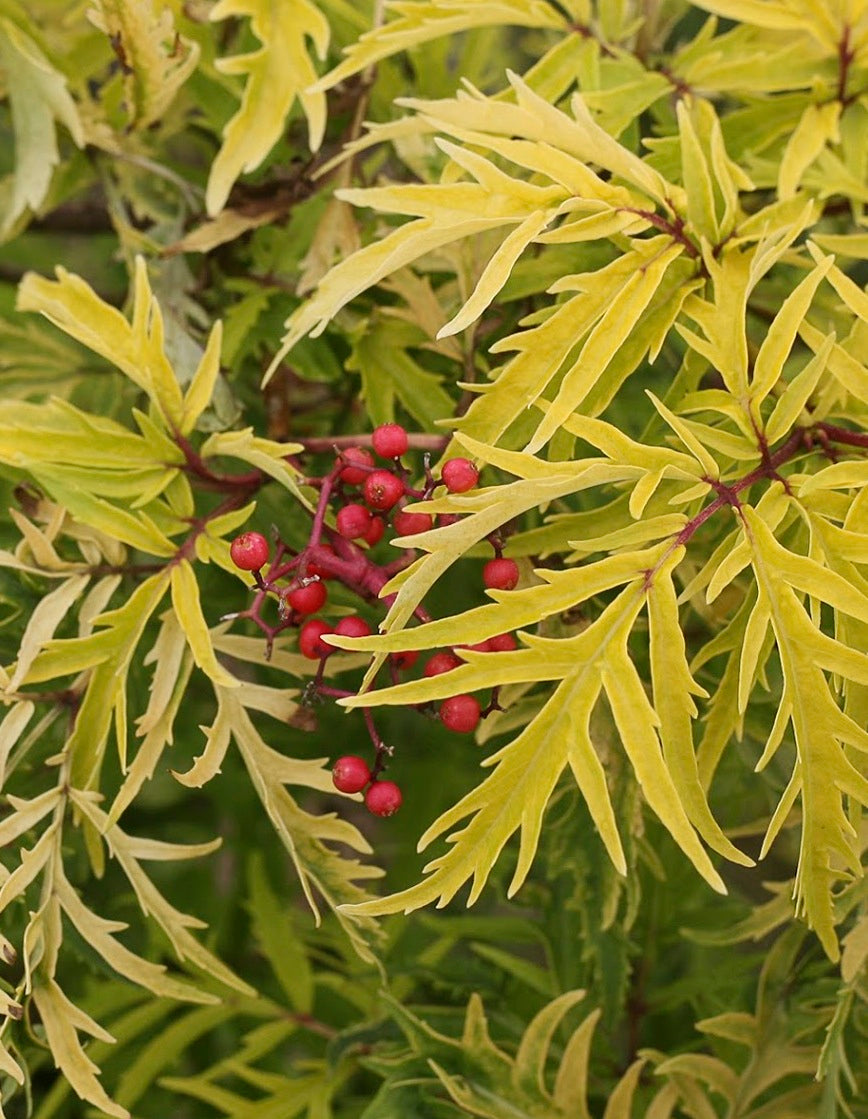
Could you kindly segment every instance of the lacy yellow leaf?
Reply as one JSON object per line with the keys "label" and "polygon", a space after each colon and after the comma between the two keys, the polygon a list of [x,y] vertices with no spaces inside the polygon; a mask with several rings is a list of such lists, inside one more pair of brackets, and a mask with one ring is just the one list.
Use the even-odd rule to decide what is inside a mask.
{"label": "lacy yellow leaf", "polygon": [[223,129],[223,144],[211,168],[206,191],[206,209],[212,218],[222,209],[239,174],[259,166],[282,134],[286,117],[297,97],[308,118],[310,147],[318,149],[325,128],[326,106],[324,93],[310,90],[317,75],[304,43],[307,36],[313,40],[320,58],[325,56],[330,34],[328,22],[311,0],[219,0],[209,13],[212,21],[249,16],[252,30],[262,45],[257,51],[218,60],[217,67],[225,73],[245,75],[247,79],[240,108]]}
{"label": "lacy yellow leaf", "polygon": [[115,52],[121,61],[124,79],[125,101],[130,127],[139,130],[144,130],[161,119],[180,88],[195,69],[199,58],[199,45],[182,37],[176,31],[171,8],[162,0],[93,0],[95,6],[89,9],[90,20],[110,38]]}
{"label": "lacy yellow leaf", "polygon": [[186,637],[197,666],[205,672],[215,684],[225,687],[237,687],[240,682],[227,671],[217,660],[202,610],[200,591],[193,569],[188,560],[182,559],[173,566],[171,572],[171,591],[174,610]]}
{"label": "lacy yellow leaf", "polygon": [[182,419],[182,394],[177,380],[163,348],[163,322],[160,308],[150,289],[145,261],[139,256],[136,261],[133,314],[130,324],[119,311],[102,300],[83,279],[58,266],[56,270],[57,280],[51,281],[32,273],[26,274],[19,287],[17,307],[23,311],[38,311],[62,330],[119,368],[152,399],[167,424],[176,428]]}
{"label": "lacy yellow leaf", "polygon": [[464,0],[389,0],[385,6],[391,12],[395,12],[398,17],[364,34],[346,50],[347,57],[312,87],[318,91],[328,89],[352,75],[391,55],[439,37],[452,35],[478,27],[508,25],[566,30],[566,22],[562,14],[545,0],[475,0],[471,4]]}

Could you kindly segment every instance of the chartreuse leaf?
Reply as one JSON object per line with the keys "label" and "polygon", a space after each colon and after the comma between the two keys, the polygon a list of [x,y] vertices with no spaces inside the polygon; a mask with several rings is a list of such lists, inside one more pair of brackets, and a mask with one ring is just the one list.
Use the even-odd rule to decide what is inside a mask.
{"label": "chartreuse leaf", "polygon": [[386,6],[389,11],[397,14],[397,18],[388,20],[381,26],[366,32],[345,51],[346,58],[315,84],[314,90],[327,90],[348,77],[389,56],[437,38],[480,27],[506,25],[567,30],[567,24],[563,14],[545,0],[483,0],[469,5],[460,0],[391,0]]}
{"label": "chartreuse leaf", "polygon": [[189,560],[181,559],[172,566],[170,575],[172,602],[176,615],[184,633],[197,666],[207,674],[214,684],[224,687],[237,687],[240,682],[225,669],[217,660],[202,610],[201,598],[197,581]]}
{"label": "chartreuse leaf", "polygon": [[342,909],[348,903],[358,903],[367,896],[355,881],[379,876],[382,872],[376,867],[365,866],[332,851],[326,843],[340,843],[356,851],[370,853],[369,844],[354,826],[334,815],[314,816],[300,809],[285,787],[285,783],[296,783],[322,789],[331,786],[329,776],[319,761],[296,760],[277,753],[264,742],[241,703],[237,690],[226,691],[221,696],[230,714],[233,735],[256,792],[297,870],[306,897],[317,922],[320,916],[314,889],[335,912],[351,943],[364,960],[373,961],[371,946],[378,936],[374,922],[346,916]]}
{"label": "chartreuse leaf", "polygon": [[688,666],[684,638],[679,621],[677,598],[672,578],[672,570],[682,558],[683,550],[677,549],[672,559],[655,572],[647,596],[651,673],[654,707],[660,720],[660,735],[665,762],[691,823],[709,846],[731,860],[744,865],[753,865],[753,860],[742,853],[728,840],[711,814],[699,777],[692,735],[692,722],[698,714],[692,695],[707,696],[707,692],[695,683]]}
{"label": "chartreuse leaf", "polygon": [[[584,999],[585,992],[580,990],[566,992],[549,1002],[530,1022],[521,1039],[514,1061],[511,1078],[513,1085],[520,1093],[545,1097],[547,1093],[545,1078],[545,1069],[551,1043],[557,1029],[566,1013]],[[569,1055],[569,1044],[565,1056],[568,1076],[579,1072],[573,1086],[577,1089],[576,1096],[584,1102],[584,1084],[575,1057]]]}
{"label": "chartreuse leaf", "polygon": [[[400,628],[410,617],[429,589],[445,570],[471,547],[512,517],[543,502],[607,481],[627,478],[635,473],[635,468],[618,468],[592,459],[569,464],[558,464],[558,473],[552,477],[523,480],[498,488],[496,502],[492,501],[491,490],[483,490],[426,504],[432,512],[452,511],[472,514],[453,525],[412,536],[413,546],[427,553],[386,585],[380,595],[397,593],[381,629],[388,634],[398,633],[409,638],[407,645],[396,640],[394,650],[429,647],[424,644],[413,646],[414,633]],[[561,594],[546,587],[539,599],[519,600],[514,597],[509,600],[511,606],[534,609],[539,601],[561,601]],[[362,691],[372,681],[387,650],[385,644],[372,647],[376,654],[363,682]],[[522,621],[510,611],[511,618],[488,636],[537,620],[539,615],[521,615]],[[452,644],[452,638],[435,638],[435,644]],[[352,646],[354,650],[370,647],[360,643]]]}
{"label": "chartreuse leaf", "polygon": [[164,350],[163,342],[164,330],[161,310],[151,291],[144,259],[139,256],[136,260],[132,322],[128,323],[120,311],[103,301],[83,279],[58,266],[56,270],[57,280],[53,282],[33,273],[26,274],[18,289],[17,310],[39,312],[61,329],[117,367],[147,394],[170,429],[178,428],[182,420],[183,406],[181,390]]}
{"label": "chartreuse leaf", "polygon": [[206,193],[206,209],[212,218],[223,208],[235,181],[242,171],[252,171],[261,164],[282,134],[287,115],[297,97],[308,119],[310,148],[314,151],[320,146],[326,122],[325,94],[310,88],[317,75],[306,48],[305,39],[312,38],[320,59],[325,56],[330,36],[329,23],[312,0],[284,0],[277,6],[269,0],[219,0],[210,11],[210,19],[215,21],[249,16],[251,29],[262,45],[251,53],[218,59],[217,66],[223,73],[246,76],[246,83],[240,107],[223,129],[223,144],[211,167]]}
{"label": "chartreuse leaf", "polygon": [[251,858],[249,870],[250,896],[248,907],[252,918],[254,934],[278,981],[294,1009],[301,1014],[311,1013],[315,994],[313,972],[303,942],[283,901],[273,891],[264,868],[261,856],[257,853]]}
{"label": "chartreuse leaf", "polygon": [[782,375],[783,366],[819,285],[831,268],[834,258],[829,256],[820,261],[786,298],[768,330],[755,360],[750,390],[752,413],[759,423],[759,405],[771,391]]}
{"label": "chartreuse leaf", "polygon": [[[181,962],[187,961],[222,984],[246,995],[254,995],[254,990],[192,936],[189,929],[205,927],[201,921],[177,910],[161,895],[139,864],[140,860],[153,857],[152,841],[144,841],[127,835],[115,824],[110,824],[107,815],[97,804],[93,795],[74,789],[69,793],[77,808],[104,837],[112,855],[117,861],[135,892],[142,912],[154,919],[166,935]],[[188,858],[188,849],[178,845],[174,852],[157,852],[157,857]],[[191,849],[194,854],[213,849],[213,844]]]}
{"label": "chartreuse leaf", "polygon": [[176,31],[171,8],[155,4],[153,0],[97,0],[88,13],[92,22],[111,39],[115,51],[122,59],[125,95],[124,101],[131,129],[144,130],[161,119],[180,88],[195,69],[199,58],[199,45],[185,38]]}
{"label": "chartreuse leaf", "polygon": [[[503,845],[517,829],[521,832],[520,854],[508,893],[518,890],[533,860],[546,805],[566,765],[570,765],[613,862],[624,873],[625,862],[602,767],[590,737],[590,716],[598,696],[604,687],[623,745],[649,804],[709,884],[720,890],[723,884],[696,837],[664,759],[655,727],[658,721],[627,651],[626,640],[644,601],[645,572],[655,567],[665,553],[659,546],[644,552],[611,557],[577,571],[545,572],[552,585],[497,595],[503,601],[468,612],[460,621],[446,619],[386,637],[362,639],[355,644],[376,650],[441,644],[474,643],[522,624],[524,610],[539,615],[564,610],[606,586],[628,585],[586,630],[574,637],[558,640],[521,635],[528,649],[496,654],[462,653],[468,664],[446,675],[352,696],[340,702],[349,707],[424,702],[463,692],[525,680],[561,680],[544,706],[517,738],[486,761],[496,767],[491,775],[430,826],[419,842],[421,848],[466,817],[473,817],[463,830],[449,835],[450,850],[426,866],[426,880],[387,898],[352,907],[351,912],[370,914],[409,911],[436,899],[445,906],[468,879],[473,878],[468,904],[476,900]],[[689,770],[678,777],[690,788],[695,812],[704,800]]]}
{"label": "chartreuse leaf", "polygon": [[222,323],[214,323],[201,358],[184,397],[182,418],[178,428],[182,435],[189,435],[202,413],[210,402],[219,373],[222,336]]}
{"label": "chartreuse leaf", "polygon": [[54,888],[64,913],[88,945],[103,958],[108,965],[120,975],[150,991],[157,996],[207,1004],[219,1002],[216,996],[167,975],[165,966],[147,961],[123,946],[112,934],[127,927],[124,923],[105,920],[87,908],[67,880],[61,866],[55,866],[53,878]]}
{"label": "chartreuse leaf", "polygon": [[51,64],[32,37],[20,26],[0,14],[0,67],[5,73],[4,87],[9,99],[15,139],[15,169],[13,181],[0,184],[0,241],[7,237],[26,210],[37,211],[46,197],[59,156],[54,121],[63,123],[78,147],[84,147],[85,136],[77,105],[69,93],[65,76]]}
{"label": "chartreuse leaf", "polygon": [[34,984],[33,996],[45,1033],[45,1037],[56,1066],[79,1097],[99,1108],[103,1113],[118,1119],[130,1119],[129,1112],[109,1099],[95,1075],[100,1071],[88,1057],[78,1037],[78,1031],[83,1031],[100,1040],[110,1042],[115,1040],[88,1015],[69,1000],[53,978],[45,977]]}
{"label": "chartreuse leaf", "polygon": [[847,758],[842,742],[868,751],[868,733],[844,714],[833,697],[823,670],[868,684],[868,656],[824,635],[812,622],[794,589],[814,596],[861,620],[868,619],[868,599],[835,573],[808,559],[785,551],[755,511],[745,506],[743,512],[753,553],[752,562],[761,601],[767,602],[784,678],[783,702],[790,706],[800,769],[787,796],[800,789],[802,805],[802,836],[796,884],[797,912],[804,913],[831,959],[839,958],[831,890],[839,876],[838,861],[845,872],[860,873],[859,853],[842,802],[844,794],[863,804],[868,804],[868,782]]}

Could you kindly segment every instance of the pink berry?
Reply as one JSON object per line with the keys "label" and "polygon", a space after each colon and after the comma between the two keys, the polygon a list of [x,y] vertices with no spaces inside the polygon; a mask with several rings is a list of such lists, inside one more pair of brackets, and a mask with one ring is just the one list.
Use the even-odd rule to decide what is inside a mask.
{"label": "pink berry", "polygon": [[364,498],[370,507],[379,511],[386,511],[392,508],[404,494],[405,490],[404,484],[395,474],[385,470],[375,470],[366,477],[363,487]]}
{"label": "pink berry", "polygon": [[313,660],[320,660],[335,651],[334,647],[325,643],[320,640],[323,635],[332,632],[332,628],[321,619],[315,618],[309,620],[302,625],[299,631],[299,651],[307,658]]}
{"label": "pink berry", "polygon": [[394,459],[399,457],[407,451],[409,443],[406,430],[400,425],[396,423],[387,423],[376,428],[372,435],[372,442],[375,452],[380,456],[387,459]]}
{"label": "pink berry", "polygon": [[319,581],[315,581],[297,587],[291,590],[287,596],[289,604],[297,614],[304,615],[316,613],[325,604],[327,597],[327,591],[325,585]]}
{"label": "pink berry", "polygon": [[509,632],[492,637],[488,641],[488,647],[491,652],[500,652],[513,651],[517,649],[517,643],[513,634]]}
{"label": "pink berry", "polygon": [[368,789],[365,795],[365,802],[366,806],[372,814],[382,817],[389,817],[396,813],[401,806],[403,798],[399,786],[393,782],[386,780],[375,780]]}
{"label": "pink berry", "polygon": [[383,537],[385,530],[385,523],[381,517],[373,516],[368,529],[363,538],[368,545],[372,547]]}
{"label": "pink berry", "polygon": [[345,793],[358,793],[371,781],[371,770],[363,758],[353,755],[339,757],[334,765],[332,772],[333,783],[338,790]]}
{"label": "pink berry", "polygon": [[370,472],[369,468],[374,466],[373,456],[365,449],[358,447],[351,447],[341,451],[340,460],[348,464],[340,472],[340,479],[349,484],[355,485],[363,482]]}
{"label": "pink berry", "polygon": [[517,584],[519,579],[519,569],[517,564],[514,560],[507,558],[498,558],[488,561],[483,567],[483,582],[487,588],[501,590],[513,590]]}
{"label": "pink berry", "polygon": [[444,726],[453,731],[461,733],[468,733],[473,731],[479,723],[481,715],[481,710],[479,702],[474,696],[467,694],[460,694],[448,698],[443,701],[439,710],[439,716]]}
{"label": "pink berry", "polygon": [[363,539],[371,527],[371,514],[368,508],[358,503],[349,503],[339,510],[336,516],[336,526],[340,535],[348,539]]}
{"label": "pink berry", "polygon": [[415,650],[407,650],[395,652],[390,654],[390,659],[393,665],[400,671],[411,668],[416,662],[419,656],[419,652]]}
{"label": "pink berry", "polygon": [[405,512],[402,510],[394,515],[392,523],[396,533],[400,536],[407,536],[426,531],[433,527],[433,519],[430,514]]}
{"label": "pink berry", "polygon": [[476,466],[466,458],[459,457],[447,460],[441,468],[441,479],[451,493],[463,493],[475,487],[478,481],[479,472]]}
{"label": "pink berry", "polygon": [[448,651],[441,651],[434,654],[427,662],[423,670],[423,676],[427,678],[433,677],[451,671],[459,666],[462,662],[452,653]]}
{"label": "pink berry", "polygon": [[349,637],[362,637],[369,636],[372,632],[371,628],[365,620],[357,616],[348,616],[341,619],[335,627],[333,632],[336,634]]}
{"label": "pink berry", "polygon": [[261,534],[257,532],[245,532],[234,539],[230,546],[230,556],[234,564],[240,569],[246,571],[256,571],[262,568],[268,561],[270,548],[267,539]]}

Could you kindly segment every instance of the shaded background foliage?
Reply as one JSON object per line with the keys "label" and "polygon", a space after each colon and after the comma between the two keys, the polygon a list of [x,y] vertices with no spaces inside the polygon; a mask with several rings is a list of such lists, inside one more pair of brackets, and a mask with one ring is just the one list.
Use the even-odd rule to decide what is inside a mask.
{"label": "shaded background foliage", "polygon": [[[865,319],[868,9],[862,1],[412,0],[385,5],[337,0],[0,1],[0,353],[2,501],[0,589],[4,788],[2,1111],[9,1116],[330,1116],[807,1116],[866,1115],[864,824],[868,626]],[[418,539],[419,555],[379,636],[328,663],[358,688],[370,651],[462,643],[521,626],[526,636],[511,662],[468,653],[466,690],[502,685],[505,710],[483,723],[474,745],[410,709],[453,685],[434,681],[368,692],[406,797],[402,814],[380,822],[333,792],[324,760],[365,741],[361,713],[299,702],[313,668],[283,636],[270,663],[256,629],[221,621],[250,595],[227,555],[230,538],[247,524],[303,547],[316,494],[303,480],[330,460],[304,451],[396,418],[417,432],[446,431],[485,468],[483,490],[427,506],[465,515],[459,525]],[[451,849],[467,868],[452,885],[423,870],[416,841],[465,797],[476,815]],[[490,742],[527,796],[552,787],[521,821],[477,824],[499,801],[479,775]],[[484,597],[479,574],[486,533],[506,519],[523,578],[518,591]],[[543,722],[552,687],[533,672],[541,662],[558,681],[599,662],[592,712],[570,693],[571,736]],[[584,717],[608,787],[594,792],[556,751],[581,738]],[[402,632],[420,594],[441,628]],[[617,604],[634,595],[638,622],[621,633]],[[468,912],[462,886],[472,873],[485,888]],[[330,608],[354,610],[353,593],[336,591]],[[656,661],[648,624],[669,643]]]}

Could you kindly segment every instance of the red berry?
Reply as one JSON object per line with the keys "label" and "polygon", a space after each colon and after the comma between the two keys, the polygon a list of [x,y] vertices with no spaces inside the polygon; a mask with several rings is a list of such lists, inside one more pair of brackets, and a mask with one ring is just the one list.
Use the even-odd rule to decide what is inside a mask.
{"label": "red berry", "polygon": [[385,523],[381,517],[373,516],[368,529],[364,536],[365,542],[372,547],[383,537],[385,529]]}
{"label": "red berry", "polygon": [[358,447],[351,447],[341,451],[340,460],[348,464],[340,472],[341,481],[354,485],[363,482],[370,472],[366,467],[373,467],[374,463],[373,456],[365,449]]}
{"label": "red berry", "polygon": [[517,647],[516,639],[512,633],[508,632],[496,636],[489,639],[487,644],[490,651],[497,652],[514,651]]}
{"label": "red berry", "polygon": [[462,649],[467,649],[472,651],[485,652],[491,652],[491,647],[489,639],[484,641],[472,644],[459,645],[457,648]]}
{"label": "red berry", "polygon": [[339,757],[334,765],[332,772],[333,783],[339,791],[347,793],[358,793],[371,781],[371,770],[363,758],[353,755]]}
{"label": "red berry", "polygon": [[441,468],[441,479],[451,493],[463,493],[475,487],[478,481],[479,472],[476,466],[467,459],[459,457],[447,460]]}
{"label": "red berry", "polygon": [[365,795],[365,804],[372,814],[382,817],[389,817],[396,813],[401,806],[403,798],[399,786],[393,782],[386,780],[375,780],[368,789]]}
{"label": "red berry", "polygon": [[448,651],[440,651],[432,656],[427,662],[423,670],[423,677],[433,677],[450,671],[460,666],[462,662],[452,653]]}
{"label": "red berry", "polygon": [[514,560],[507,558],[495,558],[486,563],[483,569],[483,582],[487,588],[501,590],[513,590],[517,584],[519,579],[519,569],[517,564]]}
{"label": "red berry", "polygon": [[437,514],[437,523],[438,527],[446,527],[455,524],[461,519],[459,515],[447,513],[448,514]]}
{"label": "red berry", "polygon": [[322,659],[335,651],[334,647],[325,643],[320,640],[323,635],[333,632],[331,627],[321,619],[315,618],[307,621],[300,627],[298,643],[300,652],[309,659],[316,660]]}
{"label": "red berry", "polygon": [[370,507],[379,511],[386,511],[392,508],[404,494],[405,490],[404,483],[394,474],[385,470],[375,470],[366,477],[363,487],[364,498]]}
{"label": "red berry", "polygon": [[481,715],[481,709],[478,700],[470,694],[460,694],[445,699],[440,706],[439,715],[442,722],[448,729],[461,733],[468,733],[473,731],[479,723]]}
{"label": "red berry", "polygon": [[411,668],[416,662],[419,656],[419,652],[415,650],[396,651],[390,655],[390,660],[399,671]]}
{"label": "red berry", "polygon": [[261,534],[257,532],[246,532],[235,538],[230,545],[230,556],[234,564],[240,569],[246,571],[257,571],[267,563],[270,549],[267,539]]}
{"label": "red berry", "polygon": [[320,610],[327,600],[327,591],[325,585],[319,581],[314,581],[291,589],[287,596],[289,604],[296,613],[303,615],[313,614]]}
{"label": "red berry", "polygon": [[402,510],[394,515],[392,523],[396,533],[400,536],[407,536],[426,531],[433,527],[433,519],[430,514],[406,512]]}
{"label": "red berry", "polygon": [[351,637],[362,637],[369,636],[372,632],[371,628],[365,620],[357,616],[348,616],[341,619],[335,627],[333,632],[339,635]]}
{"label": "red berry", "polygon": [[371,527],[371,514],[368,508],[358,503],[349,503],[339,510],[336,516],[336,526],[339,533],[347,539],[363,539]]}
{"label": "red berry", "polygon": [[372,442],[375,452],[382,457],[388,459],[398,458],[408,450],[408,438],[406,430],[400,425],[396,423],[387,423],[376,428],[372,435]]}

